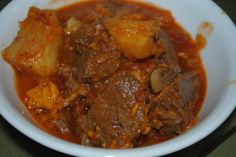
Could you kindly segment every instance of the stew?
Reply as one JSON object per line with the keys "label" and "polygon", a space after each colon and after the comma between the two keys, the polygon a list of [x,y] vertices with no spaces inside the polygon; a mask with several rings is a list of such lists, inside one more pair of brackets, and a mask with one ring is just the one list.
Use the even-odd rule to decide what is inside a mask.
{"label": "stew", "polygon": [[20,31],[11,45],[4,50],[3,58],[15,68],[17,90],[20,98],[36,120],[39,126],[51,134],[66,140],[88,146],[111,148],[129,148],[149,145],[167,140],[185,132],[197,123],[197,115],[203,103],[206,90],[206,79],[199,53],[201,48],[195,43],[191,37],[175,20],[169,11],[147,4],[135,2],[112,0],[105,0],[101,1],[85,1],[55,10],[43,10],[35,7],[31,7],[25,20],[20,23]]}

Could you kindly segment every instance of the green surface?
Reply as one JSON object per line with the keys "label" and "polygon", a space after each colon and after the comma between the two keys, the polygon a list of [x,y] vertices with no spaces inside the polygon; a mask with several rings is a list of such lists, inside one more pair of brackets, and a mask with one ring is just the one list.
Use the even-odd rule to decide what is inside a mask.
{"label": "green surface", "polygon": [[0,11],[3,7],[4,8],[5,5],[9,2],[11,1],[9,0],[0,0]]}
{"label": "green surface", "polygon": [[[204,156],[211,157],[236,157],[236,132],[235,134],[236,128],[236,109],[227,120],[215,131],[206,138],[190,147],[170,155],[167,157],[206,157]],[[22,134],[10,125],[0,116],[0,157],[55,157],[64,157],[68,155],[59,153],[43,146],[33,141],[27,137]],[[231,18],[232,20],[236,22],[236,7],[235,0],[215,0],[224,10]],[[0,0],[0,10],[10,1],[8,0]]]}
{"label": "green surface", "polygon": [[236,151],[235,147],[236,143],[236,133],[234,133],[231,137],[227,139],[227,140],[211,153],[206,157],[225,157],[223,156],[230,157],[235,157],[236,155]]}

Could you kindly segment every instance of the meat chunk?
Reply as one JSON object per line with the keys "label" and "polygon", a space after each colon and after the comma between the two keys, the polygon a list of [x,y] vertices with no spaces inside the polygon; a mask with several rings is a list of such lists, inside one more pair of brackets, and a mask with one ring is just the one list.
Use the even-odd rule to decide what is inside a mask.
{"label": "meat chunk", "polygon": [[98,95],[87,116],[83,117],[80,121],[80,126],[89,138],[91,142],[95,145],[101,145],[102,147],[117,148],[128,148],[133,146],[133,141],[139,134],[144,133],[142,134],[148,133],[150,128],[147,122],[147,115],[148,107],[144,103],[144,98],[139,98],[140,101],[138,101],[138,93],[143,90],[144,90],[141,84],[130,74],[126,72],[119,72],[115,74],[108,80],[109,82],[106,89]]}
{"label": "meat chunk", "polygon": [[12,44],[5,50],[4,54],[4,58],[14,66],[18,70],[25,70],[32,71],[41,76],[45,77],[52,74],[56,71],[56,67],[58,56],[58,51],[61,43],[62,37],[62,30],[61,28],[55,12],[48,10],[42,10],[32,7],[29,12],[27,17],[24,21],[20,23],[20,30],[17,36]]}
{"label": "meat chunk", "polygon": [[199,82],[199,77],[194,73],[186,73],[182,75],[176,78],[176,79],[172,84],[167,87],[158,95],[156,97],[154,100],[154,103],[151,108],[149,114],[149,119],[151,122],[152,127],[153,127],[161,131],[162,133],[167,134],[174,134],[179,133],[185,128],[189,125],[194,115],[193,114],[193,108],[198,96],[197,93]]}
{"label": "meat chunk", "polygon": [[71,134],[75,132],[73,132],[74,128],[74,122],[72,113],[70,109],[71,108],[63,108],[59,113],[56,119],[55,121],[54,119],[54,123],[58,131],[59,131],[64,134]]}
{"label": "meat chunk", "polygon": [[153,92],[157,93],[161,91],[161,90],[172,82],[181,71],[181,67],[179,65],[175,50],[174,49],[173,45],[169,37],[166,32],[162,29],[160,31],[156,33],[155,37],[157,44],[160,47],[162,47],[164,52],[165,52],[162,56],[156,60],[159,61],[162,59],[162,63],[158,63],[164,65],[164,67],[160,67],[153,71],[151,75],[151,85]]}
{"label": "meat chunk", "polygon": [[160,29],[160,31],[156,32],[155,37],[155,39],[157,43],[157,46],[158,44],[160,48],[161,46],[164,52],[165,50],[165,55],[166,61],[169,66],[174,67],[177,65],[178,65],[178,61],[175,50],[173,44],[170,39],[170,38],[167,34],[163,29]]}
{"label": "meat chunk", "polygon": [[[91,82],[98,81],[109,75],[117,70],[120,64],[120,52],[117,48],[115,43],[110,37],[103,27],[99,22],[89,24],[85,24],[81,25],[78,31],[66,37],[65,42],[65,53],[66,51],[65,58],[70,57],[73,63],[69,63],[69,66],[74,66],[74,71],[72,72],[79,82]],[[72,48],[72,52],[70,52],[71,50]]]}
{"label": "meat chunk", "polygon": [[76,66],[77,68],[77,79],[81,82],[90,82],[97,81],[103,78],[108,76],[112,73],[118,69],[120,62],[119,57],[120,59],[120,53],[116,51],[106,51],[108,52],[102,51],[104,52],[98,52],[100,53],[95,55],[91,52],[83,53],[82,55],[77,58]]}

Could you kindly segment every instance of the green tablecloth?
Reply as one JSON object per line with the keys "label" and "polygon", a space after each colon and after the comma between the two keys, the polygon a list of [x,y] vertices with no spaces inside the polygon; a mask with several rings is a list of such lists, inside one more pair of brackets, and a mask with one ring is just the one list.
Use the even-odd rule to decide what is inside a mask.
{"label": "green tablecloth", "polygon": [[[235,135],[236,127],[236,109],[227,120],[215,131],[203,140],[185,149],[167,156],[170,157],[205,157],[203,156],[212,157],[219,157],[223,156],[228,157],[236,157],[236,151],[235,147],[236,143],[236,133]],[[63,157],[67,156],[67,155],[54,151],[39,144],[33,141],[27,137],[22,134],[10,125],[0,116],[0,157],[48,157],[46,156],[55,157]],[[213,0],[221,6],[236,24],[236,7],[235,0]],[[11,0],[0,0],[0,11],[7,3]]]}

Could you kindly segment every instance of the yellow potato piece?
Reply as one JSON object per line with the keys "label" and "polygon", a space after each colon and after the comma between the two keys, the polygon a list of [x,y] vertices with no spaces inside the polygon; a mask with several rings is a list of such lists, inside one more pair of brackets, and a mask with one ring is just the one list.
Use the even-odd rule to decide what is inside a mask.
{"label": "yellow potato piece", "polygon": [[41,76],[46,76],[50,75],[55,72],[56,68],[57,61],[58,55],[58,50],[61,43],[62,37],[62,30],[60,26],[55,12],[48,10],[42,10],[32,7],[30,10],[26,19],[20,23],[20,30],[17,36],[11,45],[5,49],[4,54],[4,58],[18,70],[27,70],[32,71]]}
{"label": "yellow potato piece", "polygon": [[104,25],[108,31],[113,37],[116,41],[118,45],[122,48],[124,55],[128,58],[139,59],[143,59],[148,57],[152,55],[156,52],[156,45],[154,41],[154,37],[156,32],[159,31],[159,27],[157,23],[153,20],[143,21],[134,20],[126,19],[111,18],[104,21]]}
{"label": "yellow potato piece", "polygon": [[26,93],[28,101],[28,107],[37,108],[42,108],[50,110],[56,107],[56,102],[60,96],[60,94],[59,90],[55,84],[49,81],[50,82],[45,81],[47,82],[42,81],[44,82],[41,82],[35,87],[31,89]]}

